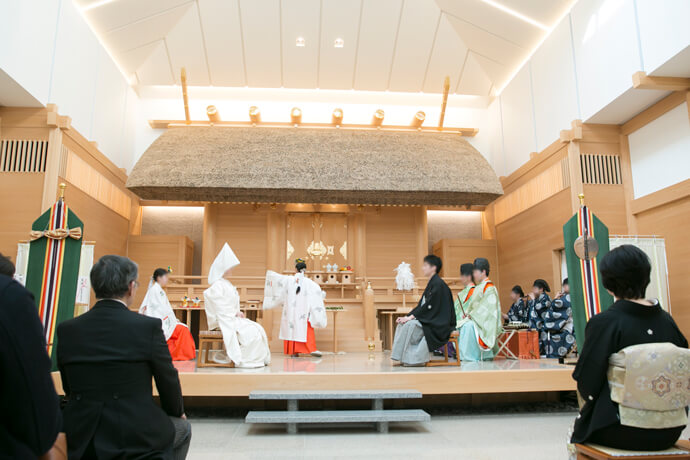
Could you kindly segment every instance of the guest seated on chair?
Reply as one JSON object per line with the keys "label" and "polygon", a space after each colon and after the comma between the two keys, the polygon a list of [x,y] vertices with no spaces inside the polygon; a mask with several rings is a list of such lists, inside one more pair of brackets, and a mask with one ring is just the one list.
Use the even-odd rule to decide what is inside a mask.
{"label": "guest seated on chair", "polygon": [[523,298],[525,297],[523,290],[520,285],[515,285],[511,291],[510,296],[513,303],[507,313],[502,315],[505,322],[512,322],[529,323],[529,312]]}
{"label": "guest seated on chair", "polygon": [[[579,394],[585,402],[574,424],[573,443],[594,443],[615,448],[633,450],[661,450],[671,447],[677,441],[687,422],[686,412],[681,410],[684,420],[674,426],[674,421],[657,413],[647,420],[635,410],[632,417],[618,404],[612,401],[613,388],[608,383],[607,370],[618,352],[634,345],[659,343],[658,352],[652,356],[647,352],[641,366],[656,364],[651,360],[664,358],[662,350],[671,344],[687,350],[688,343],[671,316],[662,309],[657,300],[647,300],[644,296],[650,281],[651,264],[645,253],[633,245],[623,245],[607,253],[599,265],[603,286],[614,296],[615,302],[609,309],[591,318],[586,327],[584,345],[573,374]],[[659,397],[676,390],[668,378],[660,381],[655,397]],[[654,381],[641,386],[633,384],[632,392],[654,388]],[[687,364],[677,369],[678,373],[687,372]],[[669,363],[668,368],[674,368],[675,360]],[[680,391],[687,391],[686,385],[681,385]],[[634,394],[624,396],[634,398]]]}
{"label": "guest seated on chair", "polygon": [[484,258],[476,258],[473,265],[473,274],[474,280],[477,284],[474,289],[474,294],[469,305],[465,311],[465,315],[458,324],[459,336],[459,359],[466,361],[472,361],[493,360],[498,347],[498,338],[502,331],[501,309],[497,291],[495,286],[488,277],[490,269],[488,260]]}
{"label": "guest seated on chair", "polygon": [[162,329],[173,361],[193,360],[196,356],[196,347],[192,336],[187,325],[180,323],[177,319],[163,287],[167,285],[169,271],[162,268],[157,268],[154,272],[152,277],[149,282],[148,290],[140,308],[139,313],[151,317],[160,319],[162,323]]}
{"label": "guest seated on chair", "polygon": [[546,355],[546,345],[548,337],[544,327],[544,317],[546,313],[551,307],[552,302],[550,296],[546,293],[550,292],[550,288],[547,282],[542,279],[538,279],[533,282],[532,290],[529,294],[528,308],[529,312],[529,320],[530,328],[539,331],[539,342],[540,354],[542,357]]}
{"label": "guest seated on chair", "polygon": [[422,271],[429,281],[417,306],[406,316],[397,319],[397,324],[391,356],[392,360],[399,361],[406,366],[424,366],[430,359],[430,353],[446,344],[456,326],[456,319],[453,304],[453,296],[451,290],[438,274],[443,266],[440,258],[434,255],[429,255],[424,258]]}
{"label": "guest seated on chair", "polygon": [[[136,293],[138,269],[135,263],[124,257],[106,254],[95,264],[90,273],[91,284],[98,301],[89,311],[78,317],[62,322],[57,329],[57,360],[67,401],[63,411],[64,427],[66,433],[70,459],[116,458],[185,459],[191,437],[191,426],[186,419],[178,374],[173,365],[159,319],[146,317],[129,310]],[[160,399],[160,407],[155,403],[152,394],[152,378],[155,380]]]}

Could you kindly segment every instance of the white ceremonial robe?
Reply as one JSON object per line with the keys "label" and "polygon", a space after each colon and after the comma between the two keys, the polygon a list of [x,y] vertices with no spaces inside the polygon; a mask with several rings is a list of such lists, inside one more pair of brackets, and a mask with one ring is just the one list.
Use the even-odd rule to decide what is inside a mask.
{"label": "white ceremonial robe", "polygon": [[247,368],[257,368],[270,364],[271,356],[266,334],[262,326],[257,323],[246,318],[236,316],[240,311],[240,299],[237,290],[228,279],[221,278],[204,291],[204,299],[209,331],[220,328],[222,333],[227,355],[234,362],[236,367]]}
{"label": "white ceremonial robe", "polygon": [[153,281],[150,284],[145,297],[139,310],[139,313],[151,317],[159,318],[162,323],[162,328],[166,341],[170,339],[178,323],[177,319],[165,292],[157,282]]}
{"label": "white ceremonial robe", "polygon": [[[325,328],[327,324],[327,316],[324,303],[325,294],[317,283],[300,273],[293,275],[283,275],[267,270],[263,309],[270,309],[283,305],[279,338],[283,340],[288,340],[298,342],[307,342],[307,321],[315,328]],[[297,286],[300,286],[300,292],[297,294]]]}

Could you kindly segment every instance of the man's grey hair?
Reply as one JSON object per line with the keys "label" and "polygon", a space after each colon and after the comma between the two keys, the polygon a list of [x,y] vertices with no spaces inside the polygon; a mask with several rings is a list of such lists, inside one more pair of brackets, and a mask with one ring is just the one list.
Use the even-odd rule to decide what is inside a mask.
{"label": "man's grey hair", "polygon": [[138,274],[138,268],[137,264],[128,258],[116,255],[105,255],[99,259],[97,263],[92,267],[90,274],[90,280],[97,299],[107,299],[111,298],[118,299],[124,297],[127,293],[132,282],[137,280]]}

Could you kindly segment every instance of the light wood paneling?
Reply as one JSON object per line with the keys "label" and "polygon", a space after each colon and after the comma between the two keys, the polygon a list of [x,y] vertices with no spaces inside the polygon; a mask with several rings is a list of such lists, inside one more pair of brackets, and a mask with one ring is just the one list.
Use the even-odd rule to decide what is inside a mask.
{"label": "light wood paneling", "polygon": [[[418,246],[421,240],[417,235],[421,232],[426,233],[426,228],[420,228],[422,220],[418,215],[425,212],[424,208],[414,207],[405,208],[393,207],[382,207],[377,211],[366,214],[366,252],[367,276],[394,276],[394,269],[403,261],[411,264],[413,273],[419,274],[421,265],[420,254]],[[428,243],[425,239],[423,247],[426,252]]]}
{"label": "light wood paneling", "polygon": [[204,257],[202,267],[202,274],[207,275],[211,264],[225,242],[229,244],[241,262],[239,266],[233,270],[233,275],[240,276],[264,276],[267,266],[266,242],[267,238],[267,213],[272,211],[257,209],[250,205],[211,204],[206,208],[210,215],[205,219],[204,236]]}
{"label": "light wood paneling", "polygon": [[629,234],[628,230],[625,203],[625,192],[623,187],[619,185],[584,185],[585,202],[592,211],[608,228],[611,235],[618,235]]}
{"label": "light wood paneling", "polygon": [[690,196],[686,195],[684,199],[674,200],[637,214],[637,223],[640,235],[656,235],[665,238],[667,261],[668,259],[669,286],[673,316],[684,334],[690,337],[690,290],[687,285],[690,275],[690,244],[688,240],[688,216],[690,216]]}
{"label": "light wood paneling", "polygon": [[451,277],[455,278],[459,276],[459,268],[462,263],[472,263],[476,257],[484,257],[489,261],[490,267],[490,278],[495,282],[498,288],[499,272],[499,268],[497,250],[497,245],[495,240],[455,239],[443,239],[436,243],[433,248],[433,253],[442,258],[444,266],[441,274],[445,277]]}
{"label": "light wood paneling", "polygon": [[0,173],[0,215],[5,216],[0,227],[0,253],[11,257],[14,262],[17,252],[17,243],[21,240],[28,240],[32,223],[41,213],[41,201],[44,177],[44,173]]}
{"label": "light wood paneling", "polygon": [[545,278],[553,289],[557,289],[561,280],[554,280],[553,251],[563,248],[563,236],[562,227],[571,216],[570,190],[566,189],[547,199],[514,217],[496,226],[498,259],[499,263],[499,277],[493,279],[500,283],[501,288],[499,292],[503,309],[507,310],[510,306],[509,294],[512,286],[518,284],[527,292],[536,278]]}
{"label": "light wood paneling", "polygon": [[140,285],[134,302],[130,308],[136,309],[140,307],[147,290],[148,283],[155,269],[171,267],[175,275],[186,275],[191,274],[193,257],[193,243],[187,236],[171,235],[130,235],[127,247],[127,256],[139,265],[139,281]]}

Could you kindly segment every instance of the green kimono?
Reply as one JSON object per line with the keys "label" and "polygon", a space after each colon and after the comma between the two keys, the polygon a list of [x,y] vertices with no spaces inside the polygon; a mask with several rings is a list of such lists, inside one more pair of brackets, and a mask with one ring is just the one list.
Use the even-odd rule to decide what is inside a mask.
{"label": "green kimono", "polygon": [[503,330],[500,304],[497,289],[489,279],[486,279],[475,287],[469,302],[462,304],[467,316],[457,324],[460,332],[459,349],[461,360],[470,361],[479,361],[493,358],[497,349],[498,339]]}
{"label": "green kimono", "polygon": [[470,283],[459,293],[454,305],[456,313],[457,327],[458,329],[469,320],[471,309],[472,309],[476,299],[476,287],[474,283]]}

